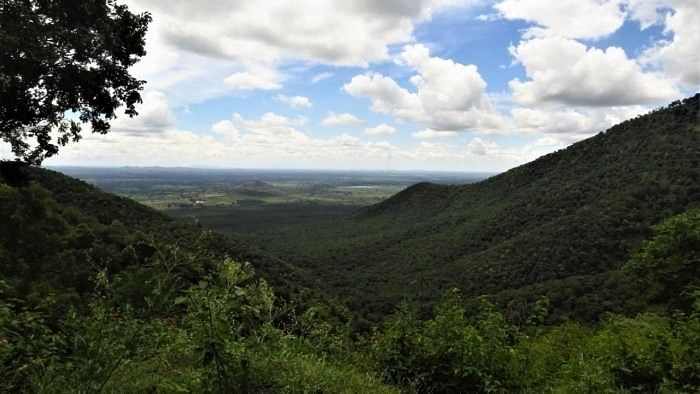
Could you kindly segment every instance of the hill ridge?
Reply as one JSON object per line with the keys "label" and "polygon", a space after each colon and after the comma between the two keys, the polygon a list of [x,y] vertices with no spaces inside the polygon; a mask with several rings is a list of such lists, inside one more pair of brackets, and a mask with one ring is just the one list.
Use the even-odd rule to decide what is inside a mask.
{"label": "hill ridge", "polygon": [[[699,94],[611,127],[606,131],[503,173],[473,184],[450,186],[420,183],[357,214],[329,223],[302,224],[279,230],[279,235],[265,239],[277,254],[295,256],[295,261],[317,274],[342,294],[349,294],[354,306],[375,317],[383,315],[392,306],[419,290],[428,299],[435,299],[447,289],[457,286],[468,296],[497,293],[576,276],[599,275],[620,266],[651,232],[651,226],[663,219],[700,205],[700,124],[698,116]],[[412,289],[409,283],[420,283],[420,289]],[[361,290],[354,287],[355,283],[362,283]]]}
{"label": "hill ridge", "polygon": [[[441,189],[446,192],[463,191],[481,187],[502,181],[502,179],[511,177],[517,179],[523,175],[534,176],[539,174],[520,174],[524,172],[530,172],[543,169],[539,168],[549,161],[559,160],[570,151],[585,148],[586,145],[607,137],[621,129],[632,125],[636,122],[644,121],[661,111],[673,111],[677,109],[689,108],[691,112],[691,117],[695,117],[698,125],[700,122],[700,93],[682,100],[678,100],[667,106],[658,108],[652,111],[624,121],[581,141],[576,142],[566,147],[544,155],[532,161],[520,165],[480,181],[463,185],[440,185],[427,182],[418,183],[398,193],[390,198],[371,206],[367,208],[367,213],[375,213],[386,209],[398,201],[411,200],[407,195],[420,192],[430,188],[435,189]],[[538,175],[547,175],[544,173]]]}

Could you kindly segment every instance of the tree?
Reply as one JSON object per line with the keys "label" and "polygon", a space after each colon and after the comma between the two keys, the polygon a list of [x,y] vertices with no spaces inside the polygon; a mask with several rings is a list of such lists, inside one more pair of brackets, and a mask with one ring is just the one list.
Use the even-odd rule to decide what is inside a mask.
{"label": "tree", "polygon": [[141,102],[140,92],[145,82],[132,77],[127,70],[145,55],[145,36],[151,17],[149,13],[134,14],[124,5],[117,4],[115,0],[0,0],[0,138],[11,145],[13,153],[20,159],[31,164],[39,164],[46,158],[56,154],[60,146],[81,139],[81,124],[89,124],[94,132],[104,134],[110,130],[110,120],[116,118],[116,110],[124,104],[125,115],[136,116],[135,105]]}
{"label": "tree", "polygon": [[626,265],[625,269],[641,278],[647,294],[659,301],[668,301],[675,306],[692,303],[692,290],[700,284],[700,209],[696,208],[667,219],[655,227],[655,234],[653,238],[645,243],[643,247]]}

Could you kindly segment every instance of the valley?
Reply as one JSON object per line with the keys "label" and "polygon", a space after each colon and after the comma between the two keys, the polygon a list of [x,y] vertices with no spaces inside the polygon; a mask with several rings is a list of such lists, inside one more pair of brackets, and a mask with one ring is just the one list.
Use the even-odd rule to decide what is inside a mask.
{"label": "valley", "polygon": [[667,0],[316,1],[1,0],[0,5],[0,393],[376,393],[439,394],[478,393],[567,394],[700,393],[700,55],[700,2]]}
{"label": "valley", "polygon": [[700,198],[698,167],[700,140],[696,95],[681,106],[675,106],[622,123],[598,135],[486,180],[486,174],[434,173],[390,173],[167,169],[62,169],[109,191],[126,196],[158,209],[177,219],[229,234],[288,261],[307,272],[369,322],[379,322],[404,300],[419,305],[428,312],[448,289],[457,288],[470,300],[488,294],[504,306],[516,299],[532,303],[542,294],[552,299],[550,323],[573,319],[591,323],[607,311],[632,313],[645,307],[632,296],[635,292],[616,270],[640,247],[658,221],[696,206]]}
{"label": "valley", "polygon": [[[582,387],[589,392],[697,392],[700,336],[699,268],[700,224],[700,126],[697,122],[700,94],[624,123],[596,136],[506,172],[477,182],[401,182],[323,179],[323,190],[349,189],[358,203],[344,204],[308,191],[309,179],[290,183],[247,176],[230,183],[219,176],[185,178],[181,169],[154,176],[140,169],[95,176],[95,169],[68,169],[88,183],[57,172],[14,162],[0,162],[0,374],[0,391],[15,392],[28,387],[54,392],[95,391],[289,392],[291,387],[326,392],[399,392],[579,392]],[[212,203],[205,195],[239,198],[243,191],[261,201],[255,204]],[[368,190],[403,190],[371,206]],[[100,188],[167,202],[149,206]],[[265,201],[260,194],[284,196]]]}
{"label": "valley", "polygon": [[364,207],[380,202],[419,182],[431,182],[441,184],[465,184],[480,181],[493,174],[465,172],[417,172],[398,171],[390,172],[274,170],[163,168],[113,168],[57,167],[56,170],[94,184],[102,189],[131,199],[164,212],[173,217],[202,224],[215,230],[222,231],[253,242],[260,241],[262,237],[285,226],[304,223],[310,225],[314,223],[336,220],[360,211]]}

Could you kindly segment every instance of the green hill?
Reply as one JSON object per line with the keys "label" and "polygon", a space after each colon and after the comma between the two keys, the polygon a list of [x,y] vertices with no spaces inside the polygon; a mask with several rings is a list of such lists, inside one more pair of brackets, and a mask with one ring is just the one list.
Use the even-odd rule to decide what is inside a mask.
{"label": "green hill", "polygon": [[[204,254],[213,258],[229,257],[238,261],[251,263],[259,276],[263,277],[276,289],[277,295],[302,307],[312,300],[316,303],[330,305],[330,301],[322,300],[322,285],[310,274],[254,246],[225,235],[208,231],[200,226],[171,219],[165,214],[129,199],[104,192],[89,184],[50,170],[32,167],[18,167],[14,162],[3,162],[0,169],[0,274],[15,283],[24,295],[32,294],[36,296],[71,291],[79,297],[92,289],[90,278],[97,270],[105,268],[109,274],[138,269],[148,265],[156,253]],[[182,272],[191,281],[196,281],[203,272]],[[13,184],[12,178],[18,178],[21,184]]]}
{"label": "green hill", "polygon": [[624,291],[624,280],[607,274],[621,265],[649,234],[651,226],[664,218],[700,205],[700,124],[698,116],[699,95],[617,125],[593,137],[481,182],[460,186],[446,186],[423,183],[418,184],[363,212],[340,221],[309,223],[283,227],[263,240],[274,252],[285,256],[318,275],[339,293],[349,298],[352,305],[374,320],[389,312],[401,300],[434,300],[447,289],[457,287],[467,295],[495,294],[508,303],[514,289],[521,289],[520,296],[531,298],[544,291],[552,298],[555,310],[562,314],[586,320],[597,320],[598,314],[606,310],[635,309],[614,294]]}
{"label": "green hill", "polygon": [[[478,184],[453,187],[419,184],[378,205],[335,223],[318,222],[279,229],[276,247],[291,251],[282,260],[244,242],[169,218],[159,212],[52,171],[0,162],[0,392],[561,392],[697,392],[700,385],[700,292],[696,291],[700,272],[700,211],[698,207],[698,96],[620,125],[601,135]],[[381,328],[359,337],[346,323],[351,313],[322,295],[328,283],[372,318],[386,317],[402,297],[423,307],[443,291],[439,306],[422,316],[410,306],[399,309]],[[667,307],[633,317],[608,315],[598,322],[597,311],[648,309],[662,303]],[[500,309],[484,298],[475,303],[446,288],[461,286],[468,297],[489,292],[504,306]],[[598,324],[545,323],[564,314]],[[285,262],[302,261],[308,271]]]}

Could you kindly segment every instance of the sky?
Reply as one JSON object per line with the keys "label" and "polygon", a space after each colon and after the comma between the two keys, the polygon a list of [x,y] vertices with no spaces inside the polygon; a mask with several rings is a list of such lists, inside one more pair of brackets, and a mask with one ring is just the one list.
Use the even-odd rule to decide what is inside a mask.
{"label": "sky", "polygon": [[64,147],[58,156],[45,161],[44,165],[155,166],[185,166],[223,168],[260,168],[406,170],[503,171],[593,135],[618,123],[700,90],[700,2],[695,0],[515,0],[493,1],[465,0],[286,0],[253,2],[242,0],[128,0],[131,11],[149,11],[154,19],[147,35],[147,55],[131,71],[146,82],[138,118],[118,117],[108,135],[91,135],[88,131],[81,142]]}

